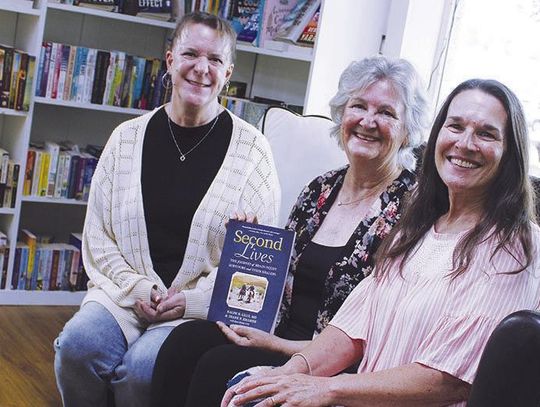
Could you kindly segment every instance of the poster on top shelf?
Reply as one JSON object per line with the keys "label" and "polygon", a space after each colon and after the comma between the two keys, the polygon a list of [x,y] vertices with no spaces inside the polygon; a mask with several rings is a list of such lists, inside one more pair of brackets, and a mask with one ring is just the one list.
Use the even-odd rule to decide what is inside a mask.
{"label": "poster on top shelf", "polygon": [[269,332],[273,331],[283,292],[295,236],[293,231],[267,226],[231,220],[227,226],[227,232],[212,295],[207,319],[213,321],[221,321],[227,324],[234,324],[252,327]]}

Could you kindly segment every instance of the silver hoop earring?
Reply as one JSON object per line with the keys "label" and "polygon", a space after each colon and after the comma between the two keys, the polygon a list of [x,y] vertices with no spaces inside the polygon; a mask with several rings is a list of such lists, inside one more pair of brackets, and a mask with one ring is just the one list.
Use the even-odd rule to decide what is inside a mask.
{"label": "silver hoop earring", "polygon": [[172,88],[172,81],[171,76],[168,71],[164,73],[161,78],[161,82],[164,89],[169,90]]}

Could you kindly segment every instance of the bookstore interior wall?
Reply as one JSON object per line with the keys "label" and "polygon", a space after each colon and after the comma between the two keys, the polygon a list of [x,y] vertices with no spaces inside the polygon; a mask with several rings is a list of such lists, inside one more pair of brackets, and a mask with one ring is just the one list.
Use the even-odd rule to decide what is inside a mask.
{"label": "bookstore interior wall", "polygon": [[[66,271],[78,261],[80,255],[69,243],[78,244],[83,223],[90,175],[99,155],[99,147],[105,144],[113,128],[121,122],[146,112],[139,108],[144,98],[146,110],[165,101],[168,95],[157,91],[146,100],[144,88],[129,94],[117,94],[106,83],[115,82],[114,69],[111,77],[101,78],[102,87],[74,80],[69,74],[71,68],[82,77],[96,74],[100,61],[116,58],[133,65],[133,72],[144,72],[144,61],[158,61],[149,64],[152,74],[158,74],[174,24],[166,21],[122,14],[52,1],[0,0],[0,51],[11,48],[27,69],[26,77],[19,75],[10,82],[16,87],[22,84],[25,91],[14,97],[14,108],[0,106],[0,155],[0,190],[7,194],[0,207],[0,261],[3,271],[0,304],[79,304],[84,292],[70,292],[77,287]],[[314,49],[290,45],[281,49],[257,47],[251,44],[239,43],[233,81],[247,83],[245,98],[264,98],[266,102],[282,102],[300,111],[306,106],[323,106],[320,90],[334,84],[348,61],[378,52],[391,0],[376,2],[350,0],[322,1]],[[47,281],[21,283],[13,279],[18,270],[30,269],[31,264],[22,264],[16,253],[35,250],[36,267],[51,267],[67,276],[49,276]],[[37,163],[38,157],[49,164],[52,156],[55,163],[57,182],[51,182],[38,173],[29,173],[27,160]],[[372,28],[368,36],[356,23],[357,16],[343,14],[343,8],[358,8],[360,2],[363,14],[371,11]],[[344,31],[357,42],[362,38],[362,47],[350,46],[348,52],[332,53],[332,47],[344,45]],[[56,54],[61,62],[59,71],[44,74],[42,60]],[[83,51],[84,58],[96,58],[93,71],[74,62],[70,69],[69,63]],[[64,185],[61,178],[78,175],[78,185]],[[69,162],[76,158],[79,169],[69,175]],[[267,105],[254,103],[256,113],[261,114]],[[253,103],[232,99],[237,105]],[[42,78],[54,78],[54,85]],[[327,113],[310,109],[309,113]]]}

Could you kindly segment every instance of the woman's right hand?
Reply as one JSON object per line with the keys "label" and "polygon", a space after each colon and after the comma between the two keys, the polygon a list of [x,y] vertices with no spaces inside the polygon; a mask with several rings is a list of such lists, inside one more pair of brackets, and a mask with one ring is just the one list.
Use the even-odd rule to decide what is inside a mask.
{"label": "woman's right hand", "polygon": [[231,404],[233,398],[237,395],[237,391],[245,386],[249,387],[250,383],[255,380],[263,377],[267,377],[271,376],[284,374],[283,367],[261,366],[257,366],[249,369],[250,375],[242,379],[241,381],[227,389],[224,395],[221,403],[221,407],[228,407],[235,404]]}
{"label": "woman's right hand", "polygon": [[276,336],[259,329],[238,325],[234,325],[228,326],[223,323],[218,321],[217,324],[220,329],[227,338],[233,343],[240,346],[249,347],[254,347],[272,350],[277,350],[277,342],[278,338]]}

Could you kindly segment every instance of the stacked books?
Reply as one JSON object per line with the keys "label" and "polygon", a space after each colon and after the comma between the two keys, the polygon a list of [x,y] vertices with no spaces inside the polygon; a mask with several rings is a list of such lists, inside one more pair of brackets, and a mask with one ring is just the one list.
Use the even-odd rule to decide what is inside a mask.
{"label": "stacked books", "polygon": [[52,42],[43,42],[39,61],[36,88],[36,96],[52,99],[150,110],[164,103],[170,99],[171,92],[161,86],[161,77],[166,70],[165,61],[134,56],[121,51],[109,51]]}
{"label": "stacked books", "polygon": [[69,142],[56,143],[51,141],[41,143],[32,142],[28,150],[23,189],[23,195],[28,196],[73,199],[87,201],[92,177],[96,167],[101,148],[97,146],[88,146],[83,150]]}
{"label": "stacked books", "polygon": [[28,54],[5,45],[0,45],[0,108],[5,108],[23,111],[28,111],[35,68],[35,57]]}
{"label": "stacked books", "polygon": [[81,233],[71,233],[69,243],[45,243],[37,236],[26,228],[20,231],[20,240],[16,246],[14,264],[11,282],[11,290],[41,290],[45,291],[62,290],[69,290],[74,291],[85,290],[88,279],[84,270],[80,253],[81,241]]}
{"label": "stacked books", "polygon": [[20,164],[16,163],[11,159],[8,151],[0,147],[0,207],[11,208],[15,207],[18,183],[20,168]]}

